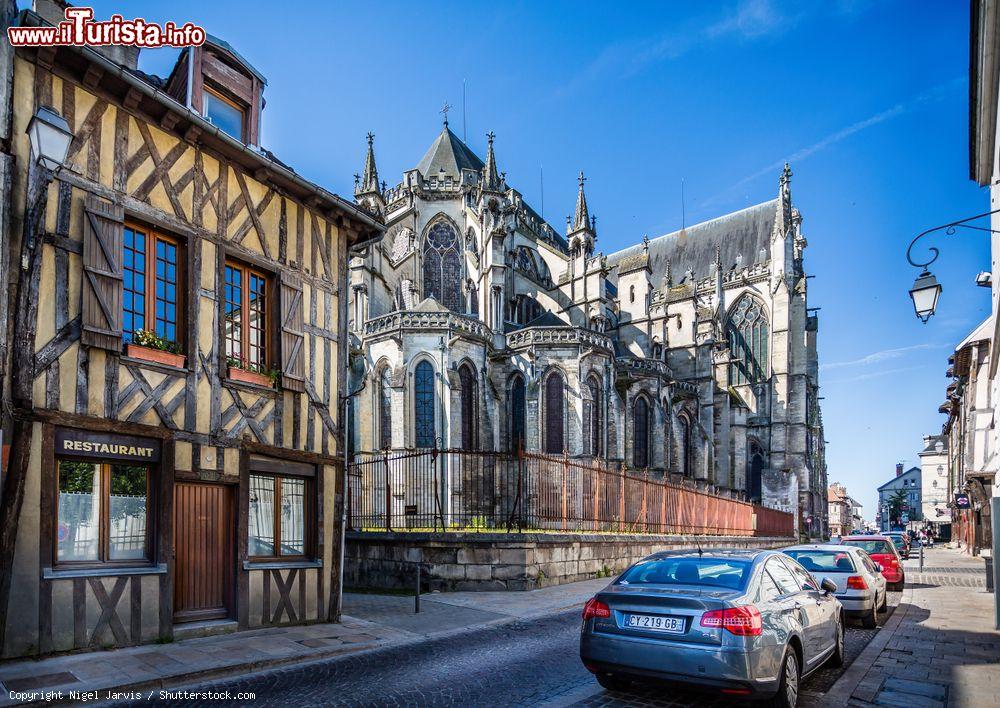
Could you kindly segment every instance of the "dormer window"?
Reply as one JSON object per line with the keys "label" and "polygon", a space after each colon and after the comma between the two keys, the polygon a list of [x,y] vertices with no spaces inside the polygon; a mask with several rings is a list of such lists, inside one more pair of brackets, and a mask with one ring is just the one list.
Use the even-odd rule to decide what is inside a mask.
{"label": "dormer window", "polygon": [[239,140],[245,142],[246,109],[240,106],[237,102],[227,98],[217,91],[206,85],[204,91],[204,114],[216,127]]}

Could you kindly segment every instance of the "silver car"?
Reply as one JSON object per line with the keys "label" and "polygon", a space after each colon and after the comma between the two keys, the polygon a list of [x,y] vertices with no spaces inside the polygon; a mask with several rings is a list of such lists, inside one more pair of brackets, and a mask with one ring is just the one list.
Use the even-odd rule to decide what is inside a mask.
{"label": "silver car", "polygon": [[783,549],[783,552],[794,559],[821,581],[827,577],[837,585],[835,595],[843,606],[847,616],[860,619],[865,628],[876,628],[878,613],[885,610],[887,605],[886,582],[879,565],[872,560],[868,554],[858,547],[845,545],[816,544],[794,546]]}
{"label": "silver car", "polygon": [[844,658],[843,614],[832,581],[819,582],[798,563],[778,551],[696,551],[655,553],[633,565],[587,603],[584,609],[580,648],[582,662],[604,688],[623,689],[632,681],[648,677],[688,683],[736,697],[771,698],[773,705],[789,708],[796,704],[801,679],[828,660],[839,666]]}

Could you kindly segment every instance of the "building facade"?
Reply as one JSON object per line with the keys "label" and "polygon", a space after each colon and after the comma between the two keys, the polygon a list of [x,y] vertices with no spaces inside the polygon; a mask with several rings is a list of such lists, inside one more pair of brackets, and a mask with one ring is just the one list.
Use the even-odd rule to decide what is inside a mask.
{"label": "building facade", "polygon": [[879,530],[883,532],[914,528],[921,526],[921,502],[922,488],[920,467],[913,467],[904,471],[903,463],[897,463],[895,477],[877,488],[879,508],[878,516]]}
{"label": "building facade", "polygon": [[387,238],[350,262],[351,334],[359,360],[355,375],[354,449],[361,451],[435,447],[593,457],[660,475],[675,475],[797,513],[801,532],[818,537],[826,526],[826,474],[823,431],[818,392],[817,315],[808,308],[802,217],[792,203],[790,168],[781,172],[776,199],[607,254],[598,251],[598,230],[581,173],[576,203],[563,232],[548,224],[504,178],[489,134],[483,160],[448,128],[447,121],[421,160],[392,188],[380,184],[371,135],[363,172],[357,177],[356,201],[386,219]]}
{"label": "building facade", "polygon": [[828,490],[828,509],[829,537],[841,537],[849,535],[853,530],[864,528],[860,513],[862,505],[849,495],[846,488],[839,483],[832,483]]}
{"label": "building facade", "polygon": [[[169,78],[150,76],[137,69],[137,49],[18,48],[0,85],[10,86],[12,177],[4,261],[14,294],[6,325],[4,444],[12,445],[4,476],[3,510],[17,521],[3,625],[3,657],[165,641],[197,619],[241,629],[339,618],[343,475],[338,409],[345,382],[346,261],[349,247],[381,235],[380,220],[299,176],[259,145],[265,78],[228,44],[211,36],[203,46],[183,51]],[[25,128],[41,106],[61,114],[73,135],[65,162],[37,197],[41,216],[33,229],[33,163]],[[42,1],[17,19],[27,26],[62,20],[62,4]]]}
{"label": "building facade", "polygon": [[922,494],[921,498],[923,526],[930,529],[938,538],[950,539],[951,523],[951,510],[948,506],[952,500],[949,489],[949,474],[948,436],[944,435],[929,435],[923,437],[923,448],[919,454]]}

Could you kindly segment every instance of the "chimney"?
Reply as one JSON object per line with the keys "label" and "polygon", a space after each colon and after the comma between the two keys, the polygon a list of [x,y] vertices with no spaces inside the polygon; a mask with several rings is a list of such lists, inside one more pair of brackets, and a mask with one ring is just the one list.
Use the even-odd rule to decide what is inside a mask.
{"label": "chimney", "polygon": [[902,475],[904,466],[901,462],[896,464],[896,477],[898,477]]}

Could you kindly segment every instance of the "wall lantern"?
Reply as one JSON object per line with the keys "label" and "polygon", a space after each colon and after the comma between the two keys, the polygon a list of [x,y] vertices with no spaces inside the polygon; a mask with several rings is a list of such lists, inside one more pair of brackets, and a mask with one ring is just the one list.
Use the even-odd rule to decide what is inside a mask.
{"label": "wall lantern", "polygon": [[66,158],[73,135],[66,120],[51,107],[43,106],[36,111],[29,123],[26,131],[29,137],[32,155],[39,164],[49,170],[54,171],[61,167]]}

